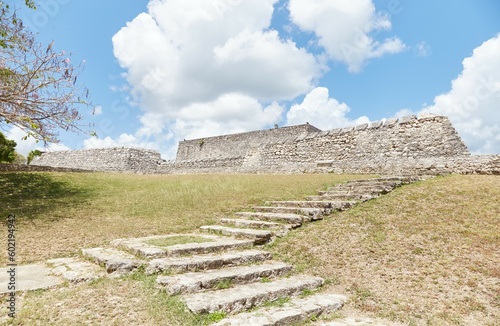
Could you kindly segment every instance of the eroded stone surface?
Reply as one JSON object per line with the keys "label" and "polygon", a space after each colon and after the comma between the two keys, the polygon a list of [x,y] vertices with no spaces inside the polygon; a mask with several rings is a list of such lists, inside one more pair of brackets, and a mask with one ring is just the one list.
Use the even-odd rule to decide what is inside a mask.
{"label": "eroded stone surface", "polygon": [[188,257],[173,257],[154,259],[150,261],[146,269],[146,273],[149,274],[159,273],[165,271],[180,273],[180,272],[204,270],[215,269],[227,266],[231,266],[264,261],[272,258],[271,253],[258,250],[244,250],[246,251],[230,252],[218,254],[196,255]]}
{"label": "eroded stone surface", "polygon": [[81,261],[76,258],[60,258],[56,259],[48,260],[47,262],[51,267],[51,273],[55,275],[63,277],[66,280],[72,283],[77,283],[89,281],[105,276],[105,273],[103,269],[96,265],[88,262]]}
{"label": "eroded stone surface", "polygon": [[258,265],[242,266],[232,267],[216,270],[211,270],[203,272],[194,273],[188,273],[170,276],[160,276],[156,279],[158,284],[165,287],[170,294],[189,293],[198,292],[216,287],[220,284],[227,283],[234,285],[252,282],[264,277],[268,278],[282,275],[291,271],[293,266],[287,264],[286,263],[266,263]]}
{"label": "eroded stone surface", "polygon": [[254,326],[283,325],[289,325],[294,323],[298,323],[319,315],[332,312],[341,308],[347,299],[345,296],[330,294],[318,294],[302,299],[295,298],[281,307],[267,308],[256,310],[258,311],[247,313],[242,313],[225,319],[216,324],[218,326],[241,326],[239,325]]}
{"label": "eroded stone surface", "polygon": [[34,264],[30,265],[26,265],[4,268],[0,268],[0,294],[5,293],[50,288],[58,285],[64,282],[62,278],[51,275],[51,271],[47,266],[40,264]]}
{"label": "eroded stone surface", "polygon": [[376,319],[361,317],[356,318],[344,318],[333,321],[325,322],[319,322],[313,325],[320,326],[402,326],[402,324],[390,322],[391,321],[385,321],[380,319]]}
{"label": "eroded stone surface", "polygon": [[98,264],[104,265],[107,272],[110,273],[115,273],[121,274],[133,271],[141,265],[141,261],[134,256],[130,254],[114,249],[110,248],[92,248],[90,249],[82,249],[83,255],[94,261]]}
{"label": "eroded stone surface", "polygon": [[261,244],[266,243],[270,241],[273,234],[272,232],[265,230],[261,230],[238,228],[232,228],[223,226],[215,225],[208,226],[203,226],[199,229],[204,232],[210,232],[229,236],[233,236],[242,238],[253,239],[255,244]]}
{"label": "eroded stone surface", "polygon": [[281,298],[296,295],[307,289],[311,290],[317,288],[323,284],[323,278],[311,277],[301,275],[297,275],[289,278],[280,279],[269,283],[253,283],[244,285],[240,285],[233,288],[210,292],[192,294],[183,296],[184,301],[190,310],[195,313],[210,313],[218,311],[222,311],[228,313],[235,313],[261,305],[267,301],[272,301]]}
{"label": "eroded stone surface", "polygon": [[304,216],[296,214],[284,213],[277,213],[255,212],[239,212],[234,214],[237,216],[253,219],[257,219],[265,221],[270,221],[288,223],[294,227],[298,227],[304,222],[308,222],[312,219],[308,216]]}

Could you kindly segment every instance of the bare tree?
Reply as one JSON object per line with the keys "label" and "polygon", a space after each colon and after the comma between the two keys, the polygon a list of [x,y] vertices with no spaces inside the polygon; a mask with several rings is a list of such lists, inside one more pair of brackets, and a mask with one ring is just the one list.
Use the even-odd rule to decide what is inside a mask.
{"label": "bare tree", "polygon": [[[58,129],[74,131],[82,131],[81,122],[82,118],[79,109],[90,107],[88,91],[77,83],[77,78],[82,71],[84,62],[74,65],[71,61],[71,55],[63,51],[57,53],[54,49],[54,42],[46,46],[36,41],[34,35],[24,26],[22,21],[16,17],[16,13],[10,13],[9,8],[0,0],[0,126],[13,125],[25,131],[27,135],[46,142],[58,142]],[[28,8],[35,5],[30,1],[25,1]]]}

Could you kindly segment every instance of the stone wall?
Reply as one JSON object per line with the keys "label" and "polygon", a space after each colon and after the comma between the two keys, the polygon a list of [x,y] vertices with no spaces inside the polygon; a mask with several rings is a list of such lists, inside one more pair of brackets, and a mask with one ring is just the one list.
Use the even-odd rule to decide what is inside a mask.
{"label": "stone wall", "polygon": [[[447,117],[430,115],[419,118],[412,116],[381,121],[347,128],[322,131],[314,127],[299,134],[286,134],[282,137],[276,137],[269,131],[261,131],[259,141],[247,141],[243,143],[239,141],[243,134],[207,138],[195,149],[196,141],[189,141],[189,151],[181,144],[178,151],[183,153],[178,156],[174,166],[170,170],[174,172],[249,172],[253,173],[266,172],[287,172],[291,173],[315,171],[325,160],[337,171],[352,173],[353,169],[360,173],[372,173],[402,166],[409,166],[422,160],[435,159],[440,162],[453,157],[469,157],[470,153]],[[210,147],[204,148],[205,144],[210,144]],[[220,165],[221,159],[225,163]]]}
{"label": "stone wall", "polygon": [[317,128],[308,124],[264,130],[220,136],[181,141],[179,144],[176,157],[176,162],[180,163],[190,161],[200,161],[240,159],[247,157],[250,151],[261,148],[266,144],[284,141],[290,139],[300,136],[304,136],[313,132],[317,132],[322,131]]}
{"label": "stone wall", "polygon": [[114,148],[94,149],[67,151],[61,151],[45,153],[41,156],[35,158],[30,165],[71,168],[88,170],[93,171],[118,172],[151,173],[157,173],[159,165],[163,164],[160,153],[150,150],[131,148],[125,148]]}
{"label": "stone wall", "polygon": [[46,153],[34,160],[31,165],[59,167],[101,171],[148,173],[339,173],[392,174],[428,174],[463,173],[500,174],[500,155],[470,155],[469,151],[448,119],[442,116],[427,115],[419,118],[412,116],[395,119],[390,119],[354,127],[322,131],[308,124],[229,135],[190,140],[180,142],[175,163],[165,163],[158,152],[148,150],[127,148],[95,149]]}
{"label": "stone wall", "polygon": [[87,170],[56,167],[45,166],[41,166],[21,164],[16,164],[0,163],[0,172],[88,172]]}

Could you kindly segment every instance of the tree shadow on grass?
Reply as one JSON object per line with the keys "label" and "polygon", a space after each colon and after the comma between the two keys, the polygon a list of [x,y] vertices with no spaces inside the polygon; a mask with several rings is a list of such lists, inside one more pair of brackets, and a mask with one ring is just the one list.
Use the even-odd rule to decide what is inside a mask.
{"label": "tree shadow on grass", "polygon": [[16,221],[32,221],[42,219],[56,220],[65,217],[61,213],[70,208],[75,207],[84,203],[91,197],[91,193],[90,189],[75,187],[66,181],[56,180],[51,174],[45,173],[0,173],[0,219],[6,219],[9,214],[16,214]]}

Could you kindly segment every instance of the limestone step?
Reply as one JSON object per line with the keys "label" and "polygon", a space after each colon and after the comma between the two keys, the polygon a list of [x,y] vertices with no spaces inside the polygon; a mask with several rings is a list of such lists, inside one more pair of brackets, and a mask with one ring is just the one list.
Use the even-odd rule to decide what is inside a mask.
{"label": "limestone step", "polygon": [[270,221],[286,223],[292,226],[292,227],[296,227],[300,226],[304,222],[310,222],[312,217],[308,216],[295,214],[279,213],[252,212],[238,212],[234,215],[248,219],[254,219],[266,221]]}
{"label": "limestone step", "polygon": [[323,279],[318,277],[314,277],[299,275],[287,278],[279,279],[272,282],[266,283],[261,282],[235,286],[233,288],[193,294],[183,295],[184,301],[189,309],[194,313],[209,313],[218,312],[235,313],[261,305],[266,302],[299,294],[305,290],[312,290],[320,287],[323,283]]}
{"label": "limestone step", "polygon": [[259,309],[253,312],[239,314],[222,320],[213,326],[238,326],[242,325],[249,326],[262,326],[295,325],[312,319],[321,315],[331,313],[341,308],[347,300],[345,296],[333,294],[317,294],[304,298],[294,298],[280,307],[272,307]]}
{"label": "limestone step", "polygon": [[274,201],[266,202],[266,204],[279,207],[297,207],[304,208],[302,207],[311,208],[319,208],[324,210],[329,214],[334,211],[341,211],[350,208],[357,203],[354,201],[331,201],[328,200],[324,201]]}
{"label": "limestone step", "polygon": [[134,256],[130,254],[116,249],[110,248],[91,248],[89,249],[82,249],[82,254],[89,259],[93,260],[95,262],[100,265],[103,265],[108,273],[117,273],[121,274],[130,272],[141,266],[143,262],[138,259]]}
{"label": "limestone step", "polygon": [[398,323],[387,320],[376,319],[356,316],[355,318],[351,317],[335,319],[334,321],[320,321],[310,325],[312,326],[403,326],[403,324]]}
{"label": "limestone step", "polygon": [[207,226],[201,226],[200,229],[203,232],[220,234],[228,236],[233,236],[239,238],[253,239],[254,244],[263,244],[269,242],[274,234],[274,233],[268,230],[262,230],[239,228],[234,228],[217,225],[211,225]]}
{"label": "limestone step", "polygon": [[354,182],[348,181],[350,182],[341,183],[334,186],[335,187],[341,187],[339,188],[346,187],[369,186],[378,186],[391,187],[393,188],[399,186],[403,184],[403,182],[399,180],[395,180],[391,181],[385,180],[372,179],[370,180],[359,180]]}
{"label": "limestone step", "polygon": [[333,188],[325,191],[320,191],[319,190],[318,195],[347,195],[354,194],[375,195],[380,195],[385,194],[391,191],[393,190],[391,189],[385,189],[379,188],[381,189],[369,188],[371,189],[366,188],[362,189],[355,188],[349,189],[337,188]]}
{"label": "limestone step", "polygon": [[264,206],[253,206],[253,210],[257,212],[274,213],[297,214],[299,215],[310,216],[312,220],[319,220],[323,219],[323,215],[326,213],[322,209],[318,208],[310,208],[290,207],[286,207]]}
{"label": "limestone step", "polygon": [[237,219],[223,218],[220,220],[222,224],[227,224],[232,225],[238,227],[258,229],[262,229],[283,230],[283,229],[288,230],[292,229],[291,225],[287,224],[259,220]]}
{"label": "limestone step", "polygon": [[379,197],[375,195],[360,194],[356,194],[352,193],[353,194],[334,194],[324,195],[308,196],[307,195],[306,200],[311,201],[357,201],[362,202],[375,198]]}
{"label": "limestone step", "polygon": [[78,283],[92,281],[105,276],[105,271],[101,268],[95,264],[87,261],[81,261],[80,259],[73,257],[67,258],[60,258],[48,260],[47,263],[51,268],[51,274],[58,276],[60,276],[69,282],[74,283]]}
{"label": "limestone step", "polygon": [[195,255],[187,257],[175,257],[159,258],[151,260],[146,268],[145,272],[150,275],[152,274],[166,272],[173,273],[177,273],[207,270],[221,268],[227,266],[232,266],[265,261],[271,259],[272,257],[271,253],[258,250],[243,250],[245,251],[227,252],[216,254]]}
{"label": "limestone step", "polygon": [[399,181],[405,184],[413,182],[418,181],[419,177],[407,176],[392,176],[388,177],[384,177],[369,179],[360,179],[347,181],[350,183],[367,183],[375,181],[383,182],[398,181]]}
{"label": "limestone step", "polygon": [[[253,240],[245,239],[234,239],[212,235],[194,234],[187,234],[177,235],[160,236],[155,236],[142,238],[122,239],[113,240],[111,244],[121,249],[123,249],[135,255],[147,258],[158,258],[172,256],[178,256],[192,254],[200,254],[227,250],[251,248],[254,242]],[[147,241],[151,240],[155,240],[176,237],[180,236],[206,238],[208,242],[178,244],[165,247],[156,246],[148,244]]]}
{"label": "limestone step", "polygon": [[343,185],[338,185],[334,187],[330,187],[326,190],[331,191],[339,191],[344,190],[348,191],[369,192],[379,192],[390,191],[396,187],[394,186],[383,185],[373,184],[368,185],[362,184],[341,184]]}
{"label": "limestone step", "polygon": [[185,293],[193,293],[215,288],[225,284],[233,286],[240,284],[251,283],[263,278],[271,278],[284,275],[292,270],[292,266],[281,262],[270,262],[256,265],[230,267],[216,270],[210,270],[202,272],[193,272],[169,276],[158,276],[157,283],[166,289],[169,294],[174,295]]}

